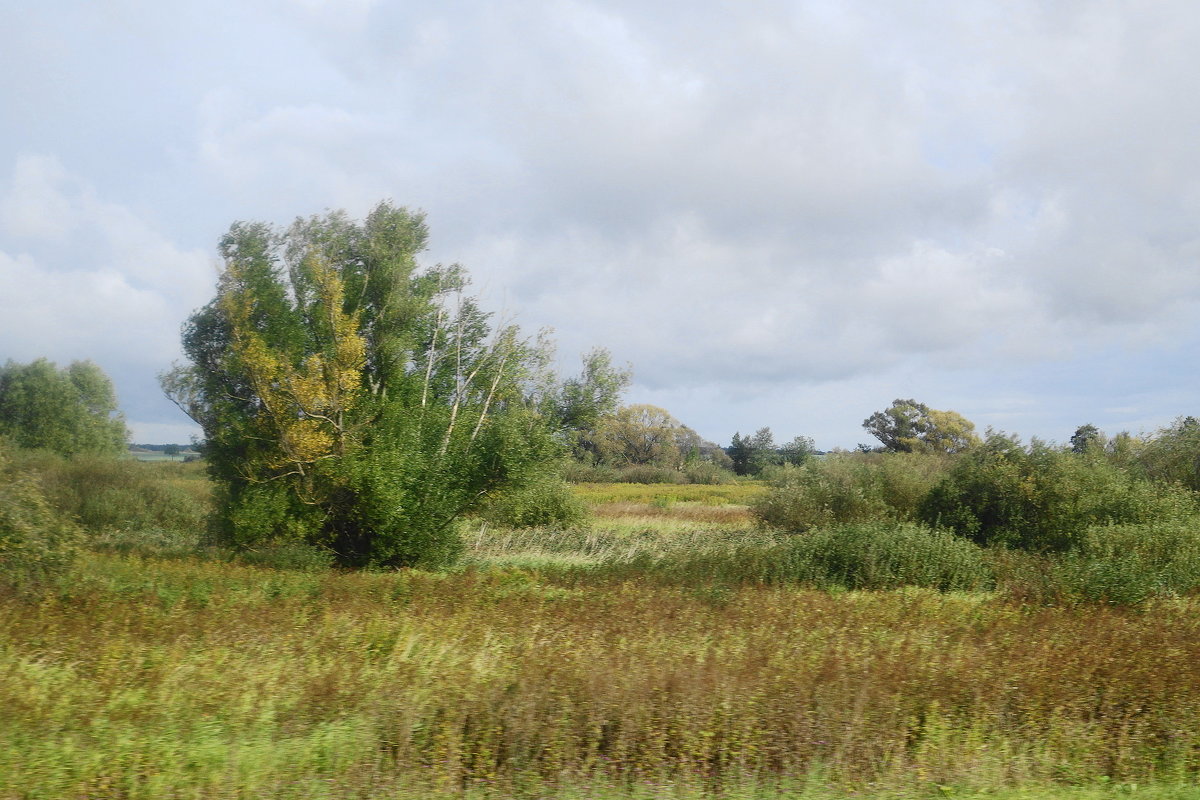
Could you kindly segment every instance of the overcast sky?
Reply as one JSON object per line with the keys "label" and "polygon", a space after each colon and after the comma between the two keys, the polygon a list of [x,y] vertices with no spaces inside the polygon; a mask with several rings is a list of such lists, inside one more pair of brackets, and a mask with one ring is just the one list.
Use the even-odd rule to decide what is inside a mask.
{"label": "overcast sky", "polygon": [[628,402],[654,402],[716,442],[769,425],[780,441],[807,434],[823,449],[869,441],[862,420],[901,396],[958,411],[978,425],[1063,442],[1081,424],[1147,433],[1197,409],[1200,281],[1200,9],[1194,0],[683,2],[336,0],[41,0],[0,0],[0,359],[95,360],[114,380],[136,442],[186,441],[196,428],[160,394],[155,376],[179,356],[180,323],[214,294],[217,239],[235,219],[277,222],[338,207],[360,216],[383,198],[428,212],[432,243],[427,262],[463,262],[489,306],[513,314],[527,331],[554,327],[564,371],[577,371],[580,352],[602,345],[636,372]]}

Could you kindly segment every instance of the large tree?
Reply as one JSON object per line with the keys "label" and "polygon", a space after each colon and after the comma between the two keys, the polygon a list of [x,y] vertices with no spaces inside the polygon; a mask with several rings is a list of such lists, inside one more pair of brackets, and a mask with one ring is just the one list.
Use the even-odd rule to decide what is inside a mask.
{"label": "large tree", "polygon": [[606,349],[596,348],[583,356],[583,369],[578,376],[567,379],[554,391],[547,394],[551,413],[555,416],[576,458],[594,461],[600,457],[599,426],[616,413],[622,395],[630,383],[631,371],[629,367],[618,367],[613,364],[611,355]]}
{"label": "large tree", "polygon": [[938,410],[911,399],[896,399],[889,408],[874,413],[863,422],[863,427],[880,441],[887,451],[901,452],[961,453],[977,445],[980,441],[974,432],[974,424],[956,412]]}
{"label": "large tree", "polygon": [[779,455],[776,450],[773,434],[768,426],[759,429],[751,436],[742,437],[739,432],[735,433],[727,450],[734,472],[739,475],[757,475],[766,467],[779,461]]}
{"label": "large tree", "polygon": [[603,461],[616,466],[652,465],[676,469],[682,467],[691,446],[700,442],[698,435],[662,408],[646,404],[637,404],[623,407],[600,420],[597,435],[597,447]]}
{"label": "large tree", "polygon": [[9,361],[0,369],[0,433],[19,447],[48,449],[63,455],[85,454],[116,455],[124,451],[128,434],[124,420],[120,413],[111,381],[99,367],[90,361],[77,361],[62,369],[44,358],[28,364],[21,364]]}
{"label": "large tree", "polygon": [[464,292],[468,279],[460,266],[420,268],[416,260],[428,240],[423,215],[383,203],[358,224],[340,212],[298,220],[283,232],[261,223],[235,223],[219,244],[224,266],[215,298],[191,317],[184,329],[184,349],[191,362],[163,376],[164,389],[205,431],[205,454],[220,494],[214,529],[224,542],[245,547],[278,540],[298,540],[330,549],[342,564],[391,566],[445,562],[457,552],[453,521],[492,493],[521,484],[555,453],[555,444],[532,388],[544,384],[545,351],[521,337],[515,325],[496,325]]}

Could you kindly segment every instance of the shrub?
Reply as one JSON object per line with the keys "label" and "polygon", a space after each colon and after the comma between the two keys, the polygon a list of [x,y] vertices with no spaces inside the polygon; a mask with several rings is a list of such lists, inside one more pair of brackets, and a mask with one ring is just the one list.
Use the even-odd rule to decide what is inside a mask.
{"label": "shrub", "polygon": [[23,475],[13,469],[4,452],[0,448],[0,583],[19,590],[26,590],[65,570],[76,556],[80,531],[77,526],[50,505],[34,477],[27,474]]}
{"label": "shrub", "polygon": [[588,511],[584,503],[572,491],[569,485],[559,477],[547,476],[525,487],[501,493],[493,498],[481,509],[479,516],[492,524],[514,528],[575,528],[583,525],[588,517]]}
{"label": "shrub", "polygon": [[929,525],[944,526],[982,546],[997,545],[1037,551],[1066,551],[1078,545],[1086,530],[1094,525],[1143,523],[1191,516],[1196,510],[1195,495],[1176,485],[1155,484],[1135,477],[1104,460],[1057,450],[1035,443],[1026,450],[1012,439],[992,434],[985,445],[960,458],[943,479],[929,492],[920,505],[918,517]]}
{"label": "shrub", "polygon": [[1160,430],[1154,438],[1142,444],[1135,454],[1136,465],[1151,479],[1166,482],[1178,482],[1194,490],[1200,490],[1200,421],[1193,417],[1189,416],[1177,420],[1170,426]]}
{"label": "shrub", "polygon": [[719,485],[735,482],[736,478],[732,472],[709,461],[700,460],[687,462],[682,470],[688,484]]}
{"label": "shrub", "polygon": [[813,575],[814,582],[841,586],[848,589],[887,589],[905,586],[915,586],[945,590],[977,590],[990,585],[992,578],[983,550],[948,533],[909,523],[874,522],[834,526],[797,537],[780,548],[781,563],[791,565],[800,574],[806,571]]}
{"label": "shrub", "polygon": [[618,469],[606,465],[592,464],[574,460],[567,460],[560,468],[560,476],[569,483],[615,483],[620,481]]}
{"label": "shrub", "polygon": [[332,552],[298,542],[281,542],[259,546],[239,551],[236,555],[236,560],[246,564],[272,569],[308,572],[318,572],[328,570],[333,564],[334,556]]}
{"label": "shrub", "polygon": [[684,474],[678,470],[654,465],[635,465],[622,468],[618,471],[618,481],[622,482],[646,484],[683,484],[689,482]]}
{"label": "shrub", "polygon": [[914,523],[878,521],[826,527],[770,544],[754,543],[654,561],[646,556],[636,563],[636,569],[674,581],[697,585],[708,582],[725,583],[795,584],[856,590],[878,590],[912,586],[943,590],[977,590],[990,587],[995,581],[984,550],[945,531],[936,531]]}
{"label": "shrub", "polygon": [[910,520],[914,518],[921,499],[946,468],[947,460],[943,456],[903,453],[836,453],[812,460],[800,467],[788,466],[772,468],[768,474],[770,489],[751,509],[766,524],[785,530],[802,531],[835,524],[881,520]]}
{"label": "shrub", "polygon": [[1136,605],[1156,596],[1192,594],[1200,589],[1200,518],[1133,525],[1095,526],[1087,530],[1077,551],[1063,558],[1060,567],[1060,579],[1069,594],[1082,599],[1124,605]]}
{"label": "shrub", "polygon": [[155,528],[147,528],[135,530],[110,529],[88,536],[88,547],[93,550],[160,559],[181,559],[202,556],[218,556],[218,552],[201,550],[201,530],[184,531]]}
{"label": "shrub", "polygon": [[[197,531],[202,529],[208,508],[207,483],[197,479],[188,481],[172,480],[173,476],[181,475],[185,468],[172,464],[150,464],[98,456],[59,457],[44,451],[17,453],[16,460],[24,470],[37,474],[48,501],[62,513],[76,520],[85,528],[93,532],[119,530],[158,529],[181,531]],[[194,484],[200,491],[185,489],[183,484]]]}

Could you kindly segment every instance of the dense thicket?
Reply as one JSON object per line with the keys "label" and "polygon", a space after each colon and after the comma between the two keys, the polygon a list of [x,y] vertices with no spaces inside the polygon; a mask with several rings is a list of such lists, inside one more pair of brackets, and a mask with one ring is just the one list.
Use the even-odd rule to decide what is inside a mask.
{"label": "dense thicket", "polygon": [[1097,525],[1134,524],[1176,519],[1197,513],[1194,494],[1175,483],[1151,482],[1098,457],[1094,458],[1036,443],[1024,448],[1008,437],[993,434],[983,445],[961,457],[921,502],[919,518],[930,525],[946,527],[981,545],[1002,545],[1021,549],[1063,551],[1076,547],[1089,527]]}
{"label": "dense thicket", "polygon": [[0,440],[0,587],[21,590],[35,586],[47,577],[61,572],[75,557],[81,532],[75,523],[47,500],[35,475],[15,468],[4,444]]}

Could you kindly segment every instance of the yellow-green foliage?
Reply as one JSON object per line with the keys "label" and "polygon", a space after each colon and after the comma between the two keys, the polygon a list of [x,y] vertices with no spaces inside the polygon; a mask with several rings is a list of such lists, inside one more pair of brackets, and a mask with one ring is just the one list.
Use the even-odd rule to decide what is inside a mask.
{"label": "yellow-green foliage", "polygon": [[211,486],[200,463],[187,464],[167,462],[146,463],[101,456],[78,456],[67,459],[46,451],[15,451],[13,455],[14,465],[24,473],[35,476],[50,503],[63,514],[77,521],[92,533],[153,529],[196,533],[203,529],[205,516],[211,508]]}
{"label": "yellow-green foliage", "polygon": [[35,476],[18,471],[10,462],[5,450],[0,446],[0,587],[23,591],[31,589],[66,568],[76,556],[80,533],[76,525],[47,501]]}
{"label": "yellow-green foliage", "polygon": [[575,492],[585,501],[595,505],[611,503],[636,503],[651,504],[655,502],[690,503],[701,503],[711,505],[745,505],[762,495],[765,490],[764,484],[756,481],[741,481],[737,483],[716,485],[698,484],[583,483],[574,485]]}
{"label": "yellow-green foliage", "polygon": [[38,602],[0,599],[0,797],[60,798],[388,797],[491,789],[491,797],[551,797],[554,785],[634,787],[642,797],[744,786],[802,785],[889,788],[896,796],[1057,782],[1114,786],[1153,781],[1194,781],[1200,764],[1200,618],[1194,602],[1163,603],[1134,614],[1103,607],[1027,608],[988,597],[913,590],[840,594],[780,588],[661,588],[631,582],[592,586],[557,584],[520,570],[434,574],[287,573],[227,565],[90,556],[51,596]]}

